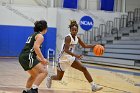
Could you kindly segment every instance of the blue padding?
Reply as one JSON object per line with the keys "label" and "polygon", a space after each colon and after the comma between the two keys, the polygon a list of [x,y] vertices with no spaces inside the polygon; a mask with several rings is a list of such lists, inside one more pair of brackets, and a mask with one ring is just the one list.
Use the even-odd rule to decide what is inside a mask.
{"label": "blue padding", "polygon": [[[23,48],[28,37],[30,35],[33,33],[33,27],[21,26],[14,26],[4,25],[0,25],[0,56],[18,56],[21,51],[22,47]],[[50,28],[49,27],[48,32],[45,36],[44,40],[43,49],[42,47],[43,54],[46,58],[47,55],[47,52],[46,52],[49,47],[55,50],[56,46],[56,28]]]}
{"label": "blue padding", "polygon": [[63,4],[63,8],[68,8],[77,9],[78,1],[79,0],[64,0]]}
{"label": "blue padding", "polygon": [[101,0],[101,10],[112,11],[114,10],[114,0]]}
{"label": "blue padding", "polygon": [[50,48],[54,50],[56,50],[56,28],[48,28],[48,32],[44,35],[44,41],[43,45],[42,50],[43,55],[47,58],[48,49]]}
{"label": "blue padding", "polygon": [[0,34],[1,32],[0,37],[0,56],[18,56],[21,50],[25,44],[27,38],[32,32],[33,34],[33,30],[32,27],[16,26],[0,25]]}

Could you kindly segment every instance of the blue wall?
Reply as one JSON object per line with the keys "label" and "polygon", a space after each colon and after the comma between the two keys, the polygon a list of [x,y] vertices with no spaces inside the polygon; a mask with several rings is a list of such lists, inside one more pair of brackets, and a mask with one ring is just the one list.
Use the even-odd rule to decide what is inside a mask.
{"label": "blue wall", "polygon": [[[0,25],[0,56],[18,56],[21,51],[22,48],[24,47],[26,40],[30,34],[31,35],[33,32],[33,27],[21,26],[14,26],[4,25]],[[44,56],[47,57],[47,52],[48,48],[54,49],[55,51],[56,47],[56,28],[48,28],[48,32],[44,35],[44,42],[42,47],[42,51]]]}

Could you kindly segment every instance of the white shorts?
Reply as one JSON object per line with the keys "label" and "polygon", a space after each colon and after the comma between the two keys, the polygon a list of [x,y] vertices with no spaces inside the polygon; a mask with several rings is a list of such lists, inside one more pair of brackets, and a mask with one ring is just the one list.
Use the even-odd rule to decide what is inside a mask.
{"label": "white shorts", "polygon": [[58,70],[63,71],[64,71],[68,68],[71,67],[72,63],[75,61],[75,57],[72,56],[67,54],[68,55],[65,54],[61,56],[58,60],[58,67],[57,65]]}

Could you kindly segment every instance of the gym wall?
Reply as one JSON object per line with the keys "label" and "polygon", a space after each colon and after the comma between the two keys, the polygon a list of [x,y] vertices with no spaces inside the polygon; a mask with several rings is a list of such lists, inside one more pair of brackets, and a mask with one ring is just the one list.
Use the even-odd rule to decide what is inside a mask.
{"label": "gym wall", "polygon": [[[34,22],[37,20],[41,20],[42,19],[47,20],[48,24],[48,33],[46,33],[44,37],[45,37],[45,41],[43,44],[42,51],[45,57],[47,57],[47,50],[50,48],[55,50],[56,48],[56,31],[57,33],[56,25],[56,21],[55,23],[56,18],[56,14],[52,13],[53,14],[49,13],[48,15],[48,11],[52,11],[52,8],[51,10],[37,6],[35,7],[25,6],[7,5],[3,5],[5,6],[0,6],[0,11],[4,13],[1,13],[0,16],[0,56],[18,56],[22,48],[24,47],[27,37],[33,33]],[[53,11],[56,11],[55,8]]]}

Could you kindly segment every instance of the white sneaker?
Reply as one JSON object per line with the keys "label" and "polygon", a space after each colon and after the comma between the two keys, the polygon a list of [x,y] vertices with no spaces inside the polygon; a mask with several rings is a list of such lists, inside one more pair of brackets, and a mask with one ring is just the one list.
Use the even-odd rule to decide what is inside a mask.
{"label": "white sneaker", "polygon": [[95,84],[93,85],[92,86],[92,91],[95,92],[100,90],[104,88],[103,87]]}
{"label": "white sneaker", "polygon": [[47,88],[51,88],[52,80],[50,76],[49,77],[48,75],[46,84]]}

